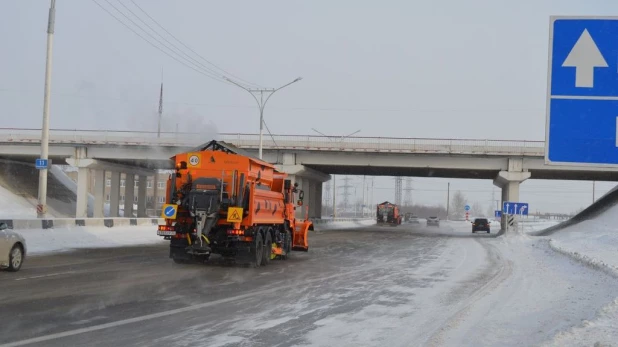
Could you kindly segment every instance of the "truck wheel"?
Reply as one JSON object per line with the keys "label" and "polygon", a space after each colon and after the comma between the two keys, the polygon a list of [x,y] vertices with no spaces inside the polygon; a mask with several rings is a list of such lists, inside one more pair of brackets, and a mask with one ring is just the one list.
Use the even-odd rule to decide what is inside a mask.
{"label": "truck wheel", "polygon": [[261,266],[264,249],[263,239],[262,237],[261,230],[259,230],[256,234],[254,243],[251,250],[253,254],[253,259],[251,260],[251,264],[253,267],[257,267]]}
{"label": "truck wheel", "polygon": [[291,233],[288,231],[286,231],[284,235],[284,243],[283,248],[285,252],[285,255],[281,257],[283,258],[281,259],[287,260],[291,251],[292,247],[292,242]]}
{"label": "truck wheel", "polygon": [[262,266],[265,266],[269,264],[271,259],[272,249],[272,238],[271,233],[269,228],[266,232],[266,235],[264,243],[264,250],[262,256]]}

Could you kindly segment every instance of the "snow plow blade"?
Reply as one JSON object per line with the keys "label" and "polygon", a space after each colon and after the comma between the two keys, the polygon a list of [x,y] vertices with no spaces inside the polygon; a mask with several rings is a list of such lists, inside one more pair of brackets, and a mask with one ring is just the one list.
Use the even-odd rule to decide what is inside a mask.
{"label": "snow plow blade", "polygon": [[293,239],[292,250],[297,251],[302,251],[307,252],[309,247],[308,242],[308,230],[314,230],[313,223],[310,221],[304,220],[306,221],[299,221],[296,225],[294,230]]}

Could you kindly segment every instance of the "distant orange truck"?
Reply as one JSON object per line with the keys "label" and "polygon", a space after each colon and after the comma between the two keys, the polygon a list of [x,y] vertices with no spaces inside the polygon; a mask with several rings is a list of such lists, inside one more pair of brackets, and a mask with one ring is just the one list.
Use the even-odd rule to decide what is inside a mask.
{"label": "distant orange truck", "polygon": [[377,212],[376,216],[377,220],[377,224],[381,224],[400,225],[402,222],[402,217],[398,205],[386,201],[377,205]]}

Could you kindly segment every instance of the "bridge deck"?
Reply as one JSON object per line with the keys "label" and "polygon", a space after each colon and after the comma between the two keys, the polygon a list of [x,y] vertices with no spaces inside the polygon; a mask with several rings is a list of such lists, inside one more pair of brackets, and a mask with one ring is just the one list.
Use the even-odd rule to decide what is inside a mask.
{"label": "bridge deck", "polygon": [[[263,141],[264,149],[360,152],[432,153],[437,154],[501,155],[544,157],[544,141],[497,140],[481,139],[443,139],[421,138],[363,137],[349,137],[345,138],[325,136],[303,135],[265,135]],[[135,146],[190,147],[212,140],[196,133],[165,133],[125,131],[52,129],[50,133],[50,144],[73,144],[115,146]],[[0,128],[0,144],[40,144],[41,129],[20,129]],[[242,148],[259,148],[259,136],[255,134],[238,134],[222,133],[217,135],[219,140],[227,141]]]}

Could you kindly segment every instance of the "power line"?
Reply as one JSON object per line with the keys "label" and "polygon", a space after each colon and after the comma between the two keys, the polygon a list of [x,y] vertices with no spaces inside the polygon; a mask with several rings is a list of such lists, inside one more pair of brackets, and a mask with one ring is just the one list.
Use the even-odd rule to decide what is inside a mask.
{"label": "power line", "polygon": [[219,67],[205,58],[201,55],[188,46],[174,35],[166,29],[161,25],[141,7],[133,0],[130,0],[135,6],[151,20],[159,27],[177,41],[186,48],[195,54],[203,60],[217,69],[228,75],[232,76],[238,80],[242,81],[249,85],[257,86],[258,87],[263,87],[257,84],[252,83],[232,74],[225,70]]}
{"label": "power line", "polygon": [[[168,56],[173,59],[185,66],[215,81],[226,84],[230,84],[227,81],[214,77],[183,62],[178,59],[154,44],[129,26],[103,6],[95,0],[91,0],[96,4],[102,9],[115,19],[121,24],[127,28],[143,40],[150,44],[152,46]],[[119,12],[131,21],[138,27],[142,30],[145,30],[140,27],[123,13],[119,10],[107,0],[104,0],[107,2]],[[159,43],[161,42],[155,38]]]}
{"label": "power line", "polygon": [[413,180],[409,177],[405,177],[405,188],[403,189],[404,193],[404,206],[411,206],[412,204],[412,189],[413,191],[412,184]]}
{"label": "power line", "polygon": [[347,211],[348,204],[349,202],[349,198],[348,198],[351,194],[350,190],[348,189],[354,187],[348,183],[352,179],[348,176],[343,177],[344,185],[343,185],[339,187],[343,188],[343,194],[342,192],[343,197],[344,211]]}
{"label": "power line", "polygon": [[[192,60],[198,66],[211,73],[216,76],[220,73],[213,70],[208,67],[179,48],[154,29],[139,16],[134,12],[127,6],[119,0],[116,0],[134,16],[154,33],[168,43],[178,51],[188,58]],[[147,31],[140,27],[145,33]],[[109,3],[109,1],[105,0],[105,1]],[[130,20],[127,16],[124,16]],[[137,24],[132,21],[132,23]],[[166,46],[166,48],[171,49]],[[152,35],[150,36],[155,38]]]}

